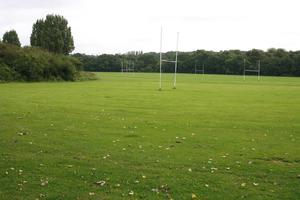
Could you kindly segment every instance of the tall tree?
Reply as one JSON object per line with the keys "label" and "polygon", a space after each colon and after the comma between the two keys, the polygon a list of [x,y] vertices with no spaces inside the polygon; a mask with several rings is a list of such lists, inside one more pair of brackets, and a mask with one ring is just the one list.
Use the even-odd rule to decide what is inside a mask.
{"label": "tall tree", "polygon": [[31,45],[33,46],[37,46],[48,50],[51,52],[63,54],[67,54],[71,53],[74,49],[74,43],[70,27],[68,27],[68,22],[63,16],[57,15],[47,15],[45,20],[41,19],[36,21],[36,22],[33,26],[32,33],[30,39]]}
{"label": "tall tree", "polygon": [[12,31],[7,31],[3,36],[3,42],[6,43],[12,44],[20,47],[21,45],[21,44],[18,37],[17,32],[14,30],[10,30]]}

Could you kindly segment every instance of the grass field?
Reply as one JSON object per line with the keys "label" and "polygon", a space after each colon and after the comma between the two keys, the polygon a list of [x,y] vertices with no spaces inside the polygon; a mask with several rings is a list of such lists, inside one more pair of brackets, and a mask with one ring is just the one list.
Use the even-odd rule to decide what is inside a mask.
{"label": "grass field", "polygon": [[257,81],[255,77],[247,77],[246,82],[239,76],[206,75],[203,80],[201,75],[178,74],[177,90],[172,89],[172,74],[163,75],[163,91],[158,91],[158,74],[142,74],[100,73],[98,81],[45,83],[18,83],[0,84],[0,199],[116,199],[172,199],[176,200],[191,199],[300,199],[300,78],[262,77],[262,81]]}

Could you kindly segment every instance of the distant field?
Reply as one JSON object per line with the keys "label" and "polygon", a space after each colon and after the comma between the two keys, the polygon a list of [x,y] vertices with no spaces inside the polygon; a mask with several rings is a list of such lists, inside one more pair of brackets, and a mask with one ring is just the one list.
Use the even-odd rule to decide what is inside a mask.
{"label": "distant field", "polygon": [[259,82],[254,76],[243,81],[242,76],[200,75],[179,74],[177,89],[172,89],[172,74],[163,74],[163,91],[157,91],[159,74],[143,74],[99,73],[100,80],[81,82],[35,83],[18,83],[0,84],[0,199],[112,199],[172,199],[176,200],[193,199],[238,199],[300,199],[300,78],[263,77]]}

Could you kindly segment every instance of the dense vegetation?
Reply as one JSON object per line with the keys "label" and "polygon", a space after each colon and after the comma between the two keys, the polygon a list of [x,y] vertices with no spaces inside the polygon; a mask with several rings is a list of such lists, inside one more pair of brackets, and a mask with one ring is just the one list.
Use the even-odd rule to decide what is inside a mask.
{"label": "dense vegetation", "polygon": [[15,45],[20,47],[21,45],[17,32],[14,30],[10,30],[12,31],[6,31],[8,32],[4,33],[2,41],[5,43],[7,43]]}
{"label": "dense vegetation", "polygon": [[[32,81],[55,80],[59,80],[72,81],[78,78],[83,79],[79,76],[81,68],[81,64],[79,60],[73,57],[66,55],[74,50],[74,43],[70,28],[66,19],[58,15],[47,15],[46,19],[37,20],[33,27],[32,33],[30,39],[32,46],[22,48],[16,31],[14,30],[9,31],[4,34],[2,44],[0,41],[0,82],[15,81],[15,80],[22,81]],[[94,77],[89,74],[85,79],[94,79]]]}
{"label": "dense vegetation", "polygon": [[47,15],[45,20],[41,19],[36,21],[36,22],[33,26],[31,35],[30,40],[32,46],[37,46],[46,49],[51,52],[63,54],[67,55],[68,54],[74,50],[74,43],[73,38],[71,33],[71,29],[68,25],[68,21],[62,16],[58,15]]}
{"label": "dense vegetation", "polygon": [[[300,76],[300,51],[287,51],[283,49],[270,49],[267,51],[263,51],[255,49],[248,51],[233,50],[216,52],[210,51],[200,50],[192,52],[180,52],[178,58],[178,72],[190,73],[194,73],[195,69],[195,64],[199,67],[205,66],[205,73],[216,74],[242,74],[244,67],[244,58],[246,62],[246,68],[255,69],[257,68],[258,59],[261,61],[261,71],[262,75],[287,76]],[[80,54],[76,54],[73,56],[79,58],[83,65],[84,70],[89,71],[120,71],[121,69],[122,62],[130,60],[135,62],[135,71],[144,72],[157,72],[159,69],[159,53],[138,53],[131,53],[124,55],[117,54],[115,55],[111,55],[105,54],[96,56]],[[173,63],[163,63],[163,70],[166,72],[173,72],[174,68]],[[174,59],[174,52],[168,52],[163,55],[165,58]]]}
{"label": "dense vegetation", "polygon": [[74,80],[78,77],[81,64],[78,59],[60,54],[54,54],[42,49],[35,47],[26,47],[22,48],[15,45],[8,44],[4,43],[0,43],[0,81],[11,81],[15,80],[26,81],[58,80],[63,80],[70,81]]}

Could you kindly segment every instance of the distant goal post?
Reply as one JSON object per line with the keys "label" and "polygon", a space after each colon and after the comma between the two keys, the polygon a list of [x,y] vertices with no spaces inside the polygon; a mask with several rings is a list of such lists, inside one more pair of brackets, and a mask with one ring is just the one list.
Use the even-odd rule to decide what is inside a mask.
{"label": "distant goal post", "polygon": [[203,63],[202,66],[199,67],[197,64],[197,61],[195,61],[194,72],[196,74],[202,74],[204,76],[205,72],[205,68]]}
{"label": "distant goal post", "polygon": [[246,59],[244,59],[244,67],[243,80],[247,80],[246,79],[247,72],[252,73],[256,73],[257,75],[257,79],[260,80],[261,72],[261,62],[259,59],[257,63],[257,67],[256,69],[252,69],[251,67],[251,69],[247,69],[246,66]]}

